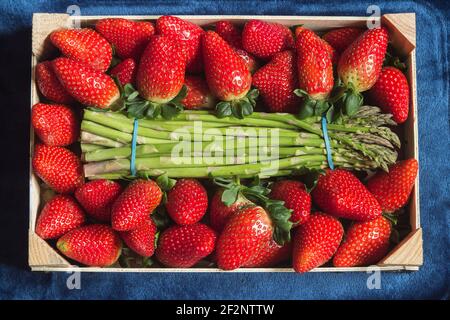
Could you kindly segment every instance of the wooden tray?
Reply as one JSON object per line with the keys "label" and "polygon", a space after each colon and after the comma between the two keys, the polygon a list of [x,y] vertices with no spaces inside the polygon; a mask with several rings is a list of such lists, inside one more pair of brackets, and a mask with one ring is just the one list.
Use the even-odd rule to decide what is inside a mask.
{"label": "wooden tray", "polygon": [[[407,76],[411,89],[411,99],[409,118],[402,126],[403,130],[402,148],[404,157],[418,159],[418,133],[415,46],[416,40],[415,13],[403,13],[401,14],[386,14],[381,17],[381,22],[389,31],[392,43],[399,53],[407,57],[408,72]],[[110,268],[79,267],[71,264],[48,244],[35,233],[35,226],[40,200],[40,189],[38,181],[32,171],[30,157],[30,214],[29,237],[29,265],[33,271],[65,271],[110,272],[225,272],[217,268],[191,268],[187,269],[167,268]],[[422,240],[422,230],[420,226],[419,187],[419,177],[418,175],[407,208],[410,219],[411,231],[377,266],[383,271],[418,270],[423,263]],[[46,59],[50,52],[55,50],[49,43],[48,36],[52,31],[59,28],[70,27],[77,23],[83,25],[94,25],[97,20],[113,16],[70,16],[66,14],[57,14],[35,13],[33,17],[32,40],[32,53],[31,106],[40,101],[35,80],[35,67],[38,62]],[[315,30],[323,30],[340,27],[355,26],[365,27],[368,20],[374,18],[362,17],[293,16],[179,16],[182,18],[200,25],[210,24],[216,21],[226,19],[242,25],[248,19],[258,19],[280,23],[289,26],[301,24],[308,28]],[[347,268],[319,267],[312,272],[349,272],[374,270],[367,267],[351,267]],[[242,268],[230,272],[292,272],[293,268]],[[126,18],[136,20],[155,20],[160,16],[120,16]],[[30,150],[32,156],[34,143],[34,133],[31,127]]]}

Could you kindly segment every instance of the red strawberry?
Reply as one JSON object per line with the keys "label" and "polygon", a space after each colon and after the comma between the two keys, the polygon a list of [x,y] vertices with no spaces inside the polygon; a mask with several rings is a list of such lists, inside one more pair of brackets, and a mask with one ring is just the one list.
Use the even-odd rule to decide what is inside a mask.
{"label": "red strawberry", "polygon": [[71,104],[74,100],[64,88],[61,84],[58,79],[54,73],[51,61],[46,61],[36,65],[36,79],[37,85],[40,91],[44,97],[54,102],[64,104]]}
{"label": "red strawberry", "polygon": [[262,207],[256,206],[248,206],[243,208],[238,212],[230,217],[218,240],[216,250],[218,267],[225,270],[232,270],[243,266],[252,259],[267,242],[271,240],[273,232],[273,224],[267,212]]}
{"label": "red strawberry", "polygon": [[242,47],[242,43],[241,30],[232,23],[228,21],[224,20],[222,20],[215,23],[215,32],[219,35],[228,43],[233,47],[236,48],[241,49]]}
{"label": "red strawberry", "polygon": [[235,25],[228,21],[223,20],[216,22],[215,27],[215,32],[220,36],[232,47],[233,47],[237,54],[243,59],[251,73],[255,72],[257,68],[257,63],[254,57],[244,50],[242,48],[242,41],[241,32]]}
{"label": "red strawberry", "polygon": [[123,59],[131,58],[138,60],[150,39],[155,31],[153,24],[150,22],[133,21],[121,18],[109,18],[105,19],[102,19],[97,22],[95,27],[97,31],[113,45],[118,56]]}
{"label": "red strawberry", "polygon": [[355,114],[359,107],[363,103],[363,99],[359,92],[368,91],[376,82],[380,74],[386,52],[388,41],[388,34],[385,27],[371,29],[366,31],[359,37],[342,53],[338,64],[337,71],[339,76],[347,90],[346,95],[344,95],[343,100],[345,107],[345,112],[349,115]]}
{"label": "red strawberry", "polygon": [[194,224],[201,220],[205,214],[208,206],[208,197],[205,189],[201,184],[201,183],[194,179],[179,179],[171,190],[167,194],[166,208],[169,215],[177,224],[182,225]]}
{"label": "red strawberry", "polygon": [[156,256],[159,261],[165,265],[171,267],[186,268],[191,267],[199,261],[213,252],[216,240],[216,235],[214,231],[204,224],[197,223],[197,224],[182,226],[173,226],[166,230],[160,235],[156,252]]}
{"label": "red strawberry", "polygon": [[76,61],[66,58],[58,58],[53,61],[53,68],[58,78],[66,90],[77,100],[81,103],[88,106],[100,108],[108,108],[119,99],[120,95],[119,90],[111,77],[107,75],[82,64]]}
{"label": "red strawberry", "polygon": [[144,257],[149,257],[153,255],[155,248],[155,239],[157,231],[157,227],[156,226],[152,219],[149,216],[139,227],[133,230],[119,233],[122,238],[128,247],[134,251],[138,254]]}
{"label": "red strawberry", "polygon": [[263,268],[272,267],[284,261],[288,260],[292,253],[292,246],[290,242],[282,246],[278,244],[272,239],[271,239],[263,245],[255,256],[254,256],[243,266],[250,268]]}
{"label": "red strawberry", "polygon": [[116,200],[112,205],[111,214],[112,226],[115,230],[122,231],[127,231],[135,229],[141,225],[159,204],[161,202],[162,192],[158,185],[153,180],[143,180],[141,179],[131,182],[125,190]]}
{"label": "red strawberry", "polygon": [[[328,52],[329,55],[331,59],[333,65],[337,64],[339,59],[339,55],[337,51],[326,41],[323,38],[322,41],[322,45],[325,51]],[[312,31],[302,26],[298,26],[295,30],[295,34],[296,38],[300,35],[299,34],[306,30],[308,30],[308,32],[312,32]]]}
{"label": "red strawberry", "polygon": [[36,133],[42,142],[47,145],[54,146],[65,146],[73,143],[79,138],[79,124],[75,114],[70,107],[63,105],[56,105],[37,103],[32,107],[31,122]]}
{"label": "red strawberry", "polygon": [[244,49],[251,54],[259,58],[266,59],[270,59],[277,53],[293,47],[293,37],[291,31],[286,27],[276,23],[271,23],[258,20],[250,20],[245,25],[242,34],[242,44]]}
{"label": "red strawberry", "polygon": [[290,220],[291,221],[296,224],[301,224],[307,221],[309,217],[311,209],[311,198],[310,194],[306,190],[305,185],[299,181],[289,180],[283,180],[274,183],[271,188],[271,192],[268,196],[273,199],[284,201],[284,206],[288,209],[292,209],[292,214]]}
{"label": "red strawberry", "polygon": [[338,219],[327,214],[321,213],[315,213],[310,216],[309,220],[298,228],[293,241],[293,267],[296,272],[304,273],[322,265],[332,258],[332,257],[338,248],[343,236],[344,231],[342,226]]}
{"label": "red strawberry", "polygon": [[344,28],[340,28],[331,30],[326,33],[322,38],[334,48],[339,55],[362,34],[365,30],[358,28],[346,27]]}
{"label": "red strawberry", "polygon": [[82,185],[84,181],[82,165],[79,158],[72,152],[62,147],[48,146],[37,144],[34,149],[34,153],[32,163],[35,174],[41,178],[49,187],[59,193],[71,193],[78,187]]}
{"label": "red strawberry", "polygon": [[333,259],[334,266],[339,267],[350,267],[370,265],[376,263],[387,254],[389,246],[389,241],[391,230],[391,224],[387,219],[382,216],[373,220],[364,222],[356,222],[351,225],[347,231],[345,239],[338,249]]}
{"label": "red strawberry", "polygon": [[296,42],[297,56],[297,60],[299,88],[306,92],[313,100],[322,100],[328,97],[334,85],[332,60],[326,43],[312,31],[304,28],[303,31],[298,34]]}
{"label": "red strawberry", "polygon": [[95,31],[89,28],[83,28],[81,29],[66,29],[54,31],[50,35],[51,42],[61,51],[64,56],[80,62],[91,67],[97,71],[104,72],[109,68],[112,58],[112,49],[108,41]]}
{"label": "red strawberry", "polygon": [[252,56],[244,50],[240,49],[234,48],[235,52],[241,57],[246,65],[248,70],[253,74],[257,69],[258,68],[258,64],[254,57]]}
{"label": "red strawberry", "polygon": [[239,192],[238,197],[234,203],[230,206],[225,205],[222,200],[223,189],[219,189],[214,195],[211,201],[209,213],[210,213],[210,223],[212,228],[219,232],[221,232],[225,226],[229,218],[244,207],[252,203],[241,194]]}
{"label": "red strawberry", "polygon": [[[216,33],[212,31],[205,32],[203,40],[203,54],[204,58],[206,79],[210,89],[215,96],[221,100],[229,102],[227,103],[219,103],[218,108],[221,104],[228,112],[221,115],[231,115],[232,105],[235,106],[239,105],[241,108],[235,115],[241,118],[246,115],[251,113],[255,103],[252,97],[245,97],[249,92],[251,84],[251,74],[242,58],[236,53],[234,49],[230,46]],[[241,107],[245,104],[245,108]]]}
{"label": "red strawberry", "polygon": [[119,183],[112,181],[102,179],[98,179],[84,184],[75,191],[75,196],[78,201],[86,211],[89,214],[97,220],[104,222],[109,222],[111,219],[111,208],[112,204],[120,194],[122,190],[122,188]]}
{"label": "red strawberry", "polygon": [[280,29],[285,36],[285,44],[287,49],[294,49],[295,47],[295,39],[293,33],[290,28],[281,24],[277,23],[272,23]]}
{"label": "red strawberry", "polygon": [[176,42],[165,36],[153,36],[146,48],[142,56],[138,70],[137,77],[137,85],[140,95],[145,99],[158,103],[164,103],[168,102],[177,96],[183,85],[185,72],[185,58]]}
{"label": "red strawberry", "polygon": [[270,112],[283,112],[296,113],[299,107],[301,100],[293,92],[298,86],[297,72],[295,62],[295,54],[291,51],[285,51],[276,54],[270,62],[261,68],[254,74],[252,83],[259,91]]}
{"label": "red strawberry", "polygon": [[418,162],[414,159],[410,159],[406,160],[400,161],[390,167],[388,172],[378,172],[368,181],[367,186],[368,190],[370,191],[380,204],[383,212],[392,213],[404,206],[406,204],[415,182],[418,171]]}
{"label": "red strawberry", "polygon": [[388,38],[388,34],[386,29],[384,27],[380,28],[370,29],[366,31],[358,38],[342,53],[338,66],[338,72],[339,76],[345,85],[349,86],[350,82],[352,84],[357,92],[362,92],[371,88],[375,83],[381,71],[384,58],[386,53]]}
{"label": "red strawberry", "polygon": [[202,59],[201,42],[204,32],[202,28],[197,25],[174,16],[163,16],[157,19],[156,26],[157,33],[173,40],[180,46],[185,53],[186,57],[186,70],[195,73],[202,71],[203,67]]}
{"label": "red strawberry", "polygon": [[109,226],[98,224],[94,224],[75,229],[69,232],[60,238],[57,243],[57,248],[66,256],[76,261],[89,266],[102,267],[110,266],[115,263],[121,254],[122,244],[119,236]]}
{"label": "red strawberry", "polygon": [[36,233],[43,239],[51,239],[60,237],[69,231],[77,228],[84,224],[85,220],[85,216],[82,210],[72,197],[65,195],[57,195],[46,203],[39,216],[36,223]]}
{"label": "red strawberry", "polygon": [[371,193],[367,189],[351,172],[341,169],[328,170],[325,175],[320,176],[316,186],[312,192],[312,196],[315,203],[322,209],[328,213],[339,217],[361,221],[365,221],[374,219],[380,216],[382,212],[380,205]]}
{"label": "red strawberry", "polygon": [[185,83],[184,83],[187,88],[187,94],[185,98],[180,102],[184,105],[185,109],[209,109],[213,108],[214,99],[212,95],[209,90],[208,86],[206,82],[202,77],[196,76],[186,76],[185,79]]}
{"label": "red strawberry", "polygon": [[384,112],[393,114],[393,120],[400,124],[405,122],[408,117],[409,107],[409,96],[410,94],[408,82],[404,74],[399,69],[392,67],[383,68],[377,81],[368,93],[371,100],[376,105],[382,108]]}
{"label": "red strawberry", "polygon": [[127,83],[134,84],[135,83],[137,68],[135,61],[133,59],[129,58],[121,62],[111,69],[110,74],[112,76],[116,76],[122,85],[127,84],[129,84]]}

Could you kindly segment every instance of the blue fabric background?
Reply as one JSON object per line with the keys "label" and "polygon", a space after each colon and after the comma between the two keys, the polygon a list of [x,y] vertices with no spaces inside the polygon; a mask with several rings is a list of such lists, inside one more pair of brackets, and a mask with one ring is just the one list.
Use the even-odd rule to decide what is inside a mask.
{"label": "blue fabric background", "polygon": [[[354,299],[358,298],[393,299],[448,298],[449,288],[449,214],[450,210],[449,121],[448,25],[449,9],[444,1],[339,1],[335,0],[295,1],[141,1],[74,1],[2,0],[0,4],[0,75],[2,156],[0,157],[2,172],[0,223],[0,299],[243,299]],[[237,273],[217,274],[82,274],[82,290],[68,290],[66,286],[67,273],[31,273],[26,266],[27,254],[28,204],[28,144],[31,20],[33,12],[64,12],[70,4],[80,5],[82,15],[109,14],[212,14],[296,15],[365,15],[369,4],[379,4],[382,13],[405,12],[417,12],[417,76],[419,104],[421,217],[424,234],[425,263],[419,272],[383,273],[381,290],[369,290],[366,286],[367,274],[312,273],[303,275],[278,273],[266,274]]]}

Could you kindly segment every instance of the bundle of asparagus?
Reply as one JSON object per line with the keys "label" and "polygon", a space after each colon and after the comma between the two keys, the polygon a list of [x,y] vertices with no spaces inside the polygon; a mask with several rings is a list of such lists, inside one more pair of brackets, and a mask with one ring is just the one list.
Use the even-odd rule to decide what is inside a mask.
{"label": "bundle of asparagus", "polygon": [[[312,117],[301,121],[292,114],[272,113],[253,113],[244,119],[228,118],[219,118],[209,111],[192,111],[186,110],[170,120],[160,119],[142,119],[138,121],[136,156],[135,164],[138,175],[149,176],[158,176],[164,173],[173,178],[192,177],[229,176],[252,177],[258,175],[262,177],[290,175],[313,169],[324,169],[328,167],[327,157],[320,117]],[[381,113],[379,108],[365,105],[353,116],[341,116],[339,123],[327,124],[334,166],[359,170],[367,170],[379,168],[386,170],[389,165],[395,163],[397,156],[396,148],[400,147],[399,137],[386,126],[395,124],[390,115]],[[121,113],[85,110],[81,128],[81,146],[83,154],[85,176],[90,179],[106,178],[111,179],[130,178],[131,143],[133,136],[134,120]]]}

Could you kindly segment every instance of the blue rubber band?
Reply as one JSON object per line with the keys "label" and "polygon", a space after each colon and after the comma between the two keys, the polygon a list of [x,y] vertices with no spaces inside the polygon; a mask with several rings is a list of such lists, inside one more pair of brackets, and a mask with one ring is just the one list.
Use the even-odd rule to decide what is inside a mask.
{"label": "blue rubber band", "polygon": [[323,138],[325,143],[327,159],[328,164],[330,169],[334,170],[334,165],[332,157],[332,153],[331,149],[330,142],[328,134],[327,125],[327,120],[325,116],[323,116],[321,121],[322,125]]}
{"label": "blue rubber band", "polygon": [[134,122],[132,138],[131,147],[131,156],[130,167],[131,175],[134,176],[136,175],[136,168],[135,164],[136,158],[136,150],[137,138],[138,124],[138,120],[136,119],[135,118]]}

